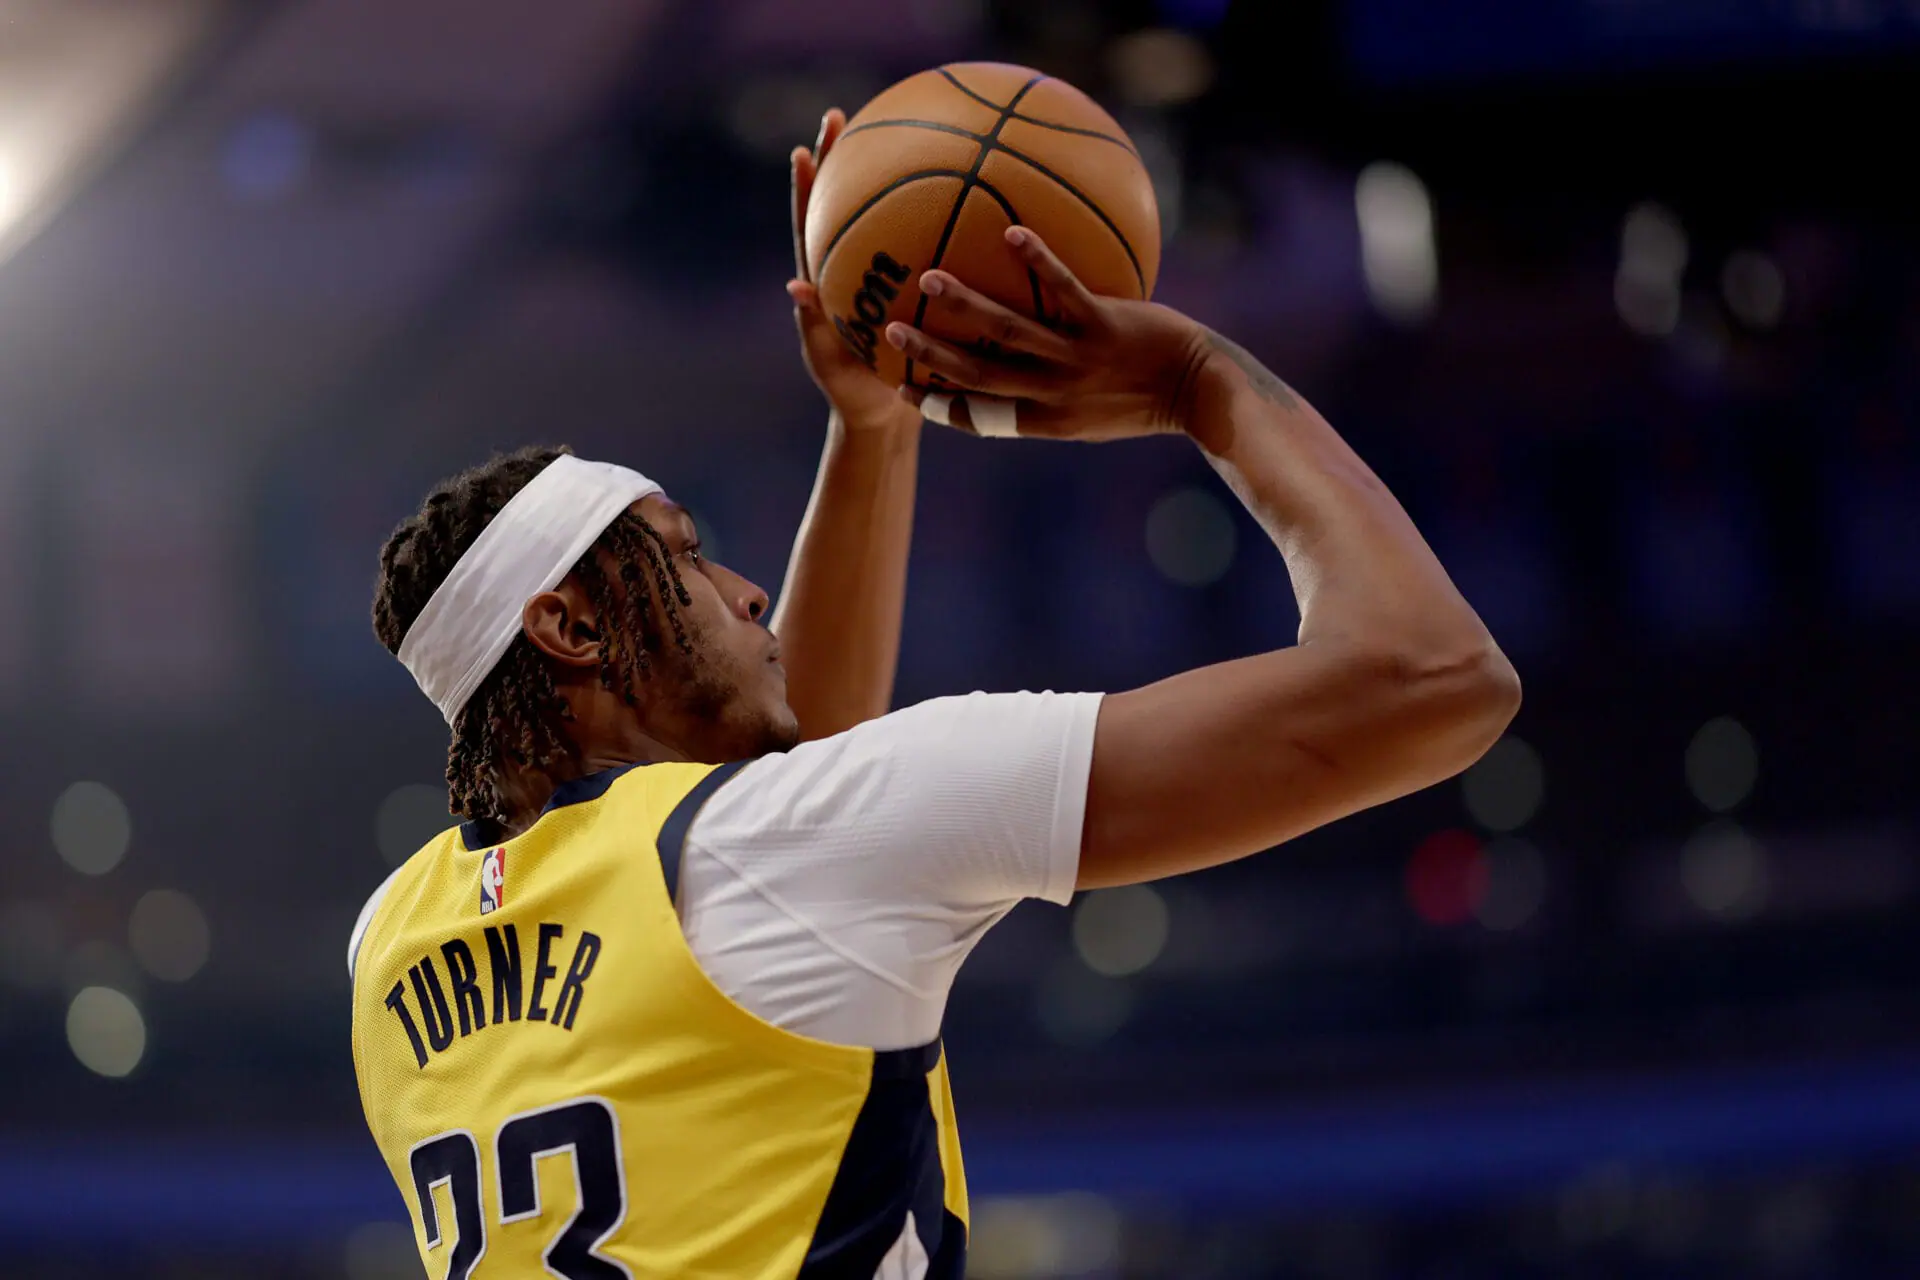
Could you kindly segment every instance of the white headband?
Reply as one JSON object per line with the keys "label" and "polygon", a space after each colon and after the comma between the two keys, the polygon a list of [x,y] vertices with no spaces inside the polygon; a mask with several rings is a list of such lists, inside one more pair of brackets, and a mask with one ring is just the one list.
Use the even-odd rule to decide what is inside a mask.
{"label": "white headband", "polygon": [[529,599],[556,586],[619,515],[636,501],[663,490],[659,484],[627,468],[561,454],[508,501],[456,563],[407,632],[398,652],[399,659],[451,726],[471,696],[521,632],[524,606]]}

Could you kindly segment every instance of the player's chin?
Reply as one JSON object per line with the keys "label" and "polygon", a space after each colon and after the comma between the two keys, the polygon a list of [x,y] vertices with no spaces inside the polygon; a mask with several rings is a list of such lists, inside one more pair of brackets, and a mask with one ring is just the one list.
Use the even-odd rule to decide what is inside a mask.
{"label": "player's chin", "polygon": [[771,718],[765,748],[758,754],[768,754],[788,751],[798,745],[801,739],[800,727],[797,716],[783,700],[779,706],[777,715]]}
{"label": "player's chin", "polygon": [[731,704],[696,759],[714,764],[749,760],[789,750],[798,744],[800,735],[797,717],[783,699],[739,698]]}
{"label": "player's chin", "polygon": [[765,726],[764,745],[760,754],[788,751],[798,744],[801,736],[798,717],[787,701],[784,671],[776,666],[772,669],[778,673],[765,705],[766,709],[763,721]]}
{"label": "player's chin", "polygon": [[732,718],[736,727],[737,758],[750,758],[791,749],[800,741],[800,729],[797,716],[787,701],[784,671],[776,664],[767,664],[753,679],[743,684]]}

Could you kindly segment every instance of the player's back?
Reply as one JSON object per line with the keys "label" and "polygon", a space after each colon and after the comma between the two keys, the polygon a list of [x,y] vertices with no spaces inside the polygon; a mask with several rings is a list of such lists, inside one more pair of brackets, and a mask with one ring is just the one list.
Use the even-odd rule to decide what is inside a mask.
{"label": "player's back", "polygon": [[686,945],[672,895],[680,845],[701,802],[734,768],[665,763],[603,773],[563,785],[534,827],[505,843],[475,846],[472,826],[444,833],[409,860],[375,899],[355,947],[353,1046],[362,1099],[375,1139],[408,1205],[429,1275],[461,1278],[490,1276],[792,1278],[872,1276],[886,1262],[912,1278],[958,1276],[964,1251],[966,1201],[946,1075],[938,1044],[890,1053],[825,1043],[779,1029],[737,1005],[711,983]]}

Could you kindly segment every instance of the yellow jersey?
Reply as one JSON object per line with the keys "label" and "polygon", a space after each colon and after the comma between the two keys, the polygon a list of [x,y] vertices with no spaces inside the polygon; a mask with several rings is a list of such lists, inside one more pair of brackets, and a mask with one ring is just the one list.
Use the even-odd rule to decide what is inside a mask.
{"label": "yellow jersey", "polygon": [[680,850],[699,806],[740,767],[666,763],[606,771],[562,785],[532,828],[500,844],[474,823],[444,833],[407,860],[372,906],[353,955],[352,1051],[367,1123],[408,1208],[426,1272],[437,1279],[555,1276],[568,1280],[865,1280],[878,1274],[947,1280],[963,1272],[968,1200],[941,1044],[888,1052],[826,1043],[775,1027],[733,1002],[710,981],[686,945],[674,899]]}

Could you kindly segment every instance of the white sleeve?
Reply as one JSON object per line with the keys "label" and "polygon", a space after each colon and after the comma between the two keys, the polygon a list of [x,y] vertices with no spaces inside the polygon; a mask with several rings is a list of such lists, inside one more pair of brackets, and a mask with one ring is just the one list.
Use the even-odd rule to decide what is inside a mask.
{"label": "white sleeve", "polygon": [[357,963],[357,958],[364,936],[370,925],[373,917],[384,897],[399,874],[400,868],[394,868],[369,897],[358,914],[349,939],[347,954],[347,964],[349,979],[353,978]]}
{"label": "white sleeve", "polygon": [[898,1049],[934,1039],[953,977],[972,946],[1012,905],[1029,896],[1065,905],[1075,884],[1100,694],[976,694],[927,702],[750,765],[709,799],[688,830],[680,873],[682,922],[696,957],[722,990],[763,1018],[818,1038]]}

